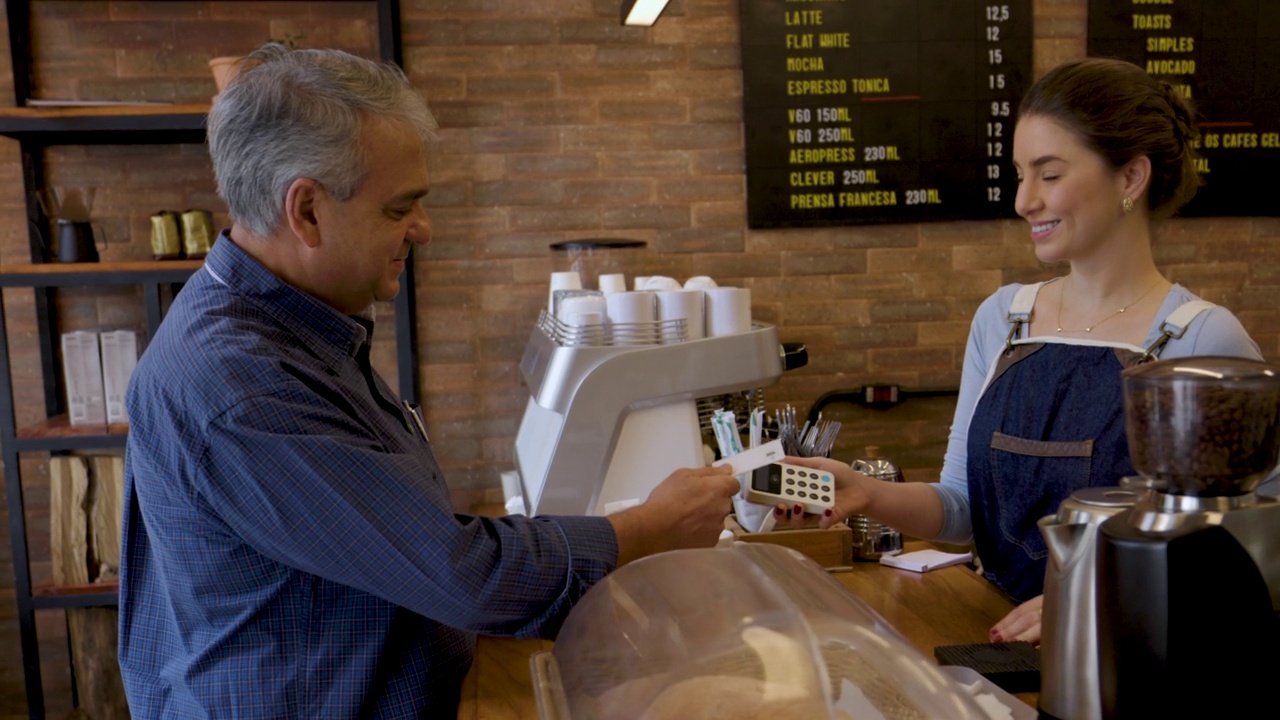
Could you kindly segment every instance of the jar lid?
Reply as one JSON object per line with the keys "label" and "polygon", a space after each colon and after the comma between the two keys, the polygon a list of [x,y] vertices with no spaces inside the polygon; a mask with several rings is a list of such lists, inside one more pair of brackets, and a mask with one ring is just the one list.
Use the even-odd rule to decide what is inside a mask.
{"label": "jar lid", "polygon": [[1111,487],[1089,487],[1080,489],[1073,492],[1069,499],[1076,504],[1090,506],[1114,508],[1121,508],[1133,506],[1140,497],[1141,492],[1121,487],[1109,486]]}
{"label": "jar lid", "polygon": [[599,238],[586,238],[556,242],[549,246],[552,251],[582,250],[603,250],[646,247],[647,243],[643,240],[631,239]]}
{"label": "jar lid", "polygon": [[1220,384],[1254,380],[1280,382],[1280,368],[1262,361],[1240,358],[1216,356],[1200,356],[1196,357],[1170,358],[1135,366],[1124,371],[1123,376],[1147,382],[1171,381]]}

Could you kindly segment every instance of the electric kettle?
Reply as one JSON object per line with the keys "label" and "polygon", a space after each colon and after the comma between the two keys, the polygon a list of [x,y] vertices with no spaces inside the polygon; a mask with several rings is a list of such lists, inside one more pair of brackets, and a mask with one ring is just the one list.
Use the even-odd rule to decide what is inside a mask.
{"label": "electric kettle", "polygon": [[1133,506],[1142,492],[1122,487],[1091,487],[1078,490],[1059,505],[1056,515],[1043,517],[1038,523],[1049,553],[1045,579],[1042,617],[1040,709],[1042,716],[1064,720],[1102,720],[1098,677],[1096,589],[1096,551],[1098,526],[1105,520]]}

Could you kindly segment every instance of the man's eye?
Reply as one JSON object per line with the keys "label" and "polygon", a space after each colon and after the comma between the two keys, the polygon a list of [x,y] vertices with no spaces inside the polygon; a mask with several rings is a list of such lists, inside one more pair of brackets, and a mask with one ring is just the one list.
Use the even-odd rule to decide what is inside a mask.
{"label": "man's eye", "polygon": [[406,208],[394,208],[386,210],[386,213],[389,217],[396,220],[401,219],[409,214],[410,210]]}

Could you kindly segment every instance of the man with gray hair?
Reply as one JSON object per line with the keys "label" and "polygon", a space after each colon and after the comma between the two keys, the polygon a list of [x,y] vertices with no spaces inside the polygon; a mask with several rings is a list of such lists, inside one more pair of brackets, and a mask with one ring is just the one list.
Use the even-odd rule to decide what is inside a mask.
{"label": "man with gray hair", "polygon": [[436,124],[399,69],[332,50],[297,50],[270,44],[254,53],[210,112],[208,136],[219,189],[233,220],[179,296],[137,366],[126,398],[131,425],[126,454],[125,518],[121,568],[119,657],[134,718],[453,718],[478,633],[552,638],[581,594],[618,565],[652,552],[715,544],[737,482],[726,468],[681,469],[658,486],[644,504],[608,517],[479,518],[456,513],[417,412],[401,403],[370,366],[371,303],[394,298],[412,246],[429,243],[432,229],[421,201],[430,189],[426,151]]}

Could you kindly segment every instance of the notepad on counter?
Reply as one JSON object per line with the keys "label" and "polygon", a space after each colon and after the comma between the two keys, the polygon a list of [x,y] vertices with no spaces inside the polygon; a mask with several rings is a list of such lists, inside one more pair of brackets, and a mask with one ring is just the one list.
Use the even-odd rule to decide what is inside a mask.
{"label": "notepad on counter", "polygon": [[889,566],[921,573],[940,568],[963,563],[970,562],[973,558],[972,552],[960,553],[950,553],[931,549],[927,549],[890,556],[882,555],[879,563]]}

